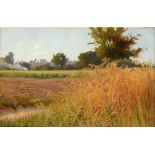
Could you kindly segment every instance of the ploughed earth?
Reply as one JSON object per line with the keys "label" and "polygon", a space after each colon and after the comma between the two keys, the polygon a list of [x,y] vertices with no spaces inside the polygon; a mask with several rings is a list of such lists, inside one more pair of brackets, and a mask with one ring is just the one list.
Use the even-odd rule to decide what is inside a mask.
{"label": "ploughed earth", "polygon": [[33,99],[40,99],[40,100],[49,98],[56,95],[61,95],[61,93],[65,93],[70,85],[70,80],[63,78],[42,79],[27,78],[0,78],[0,115],[5,115],[3,114],[9,113],[9,104],[7,108],[7,106],[2,106],[2,104],[12,103],[13,108],[16,108],[18,103],[17,104],[16,98],[22,98],[23,100],[28,98]]}

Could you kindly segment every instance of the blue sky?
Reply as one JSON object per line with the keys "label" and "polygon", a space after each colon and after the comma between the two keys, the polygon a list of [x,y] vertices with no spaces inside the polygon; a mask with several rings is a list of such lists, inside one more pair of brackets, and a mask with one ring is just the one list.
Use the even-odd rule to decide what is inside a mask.
{"label": "blue sky", "polygon": [[[0,52],[0,56],[4,56],[9,52],[13,52],[15,55],[15,60],[21,60],[28,61],[32,59],[38,58],[39,59],[46,59],[49,61],[54,53],[61,52],[65,53],[69,59],[73,60],[77,60],[79,53],[94,49],[92,48],[94,47],[87,44],[87,43],[91,41],[91,39],[89,35],[88,36],[89,28],[42,28],[37,27],[39,28],[1,28],[1,36]],[[132,33],[133,35],[140,34],[141,34],[141,36],[136,46],[138,47],[142,47],[146,50],[141,54],[140,59],[143,60],[152,60],[155,64],[155,29],[151,28],[129,28],[128,32],[126,33]]]}

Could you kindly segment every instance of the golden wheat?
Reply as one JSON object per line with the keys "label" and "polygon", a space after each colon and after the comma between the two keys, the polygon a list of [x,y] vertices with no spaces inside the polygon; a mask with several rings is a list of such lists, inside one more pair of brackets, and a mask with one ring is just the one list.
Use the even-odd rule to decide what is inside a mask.
{"label": "golden wheat", "polygon": [[[84,109],[84,114],[88,113],[92,116],[92,120],[96,120],[99,118],[104,118],[103,125],[108,126],[114,125],[119,126],[155,126],[155,70],[146,68],[137,69],[139,68],[131,69],[127,68],[125,69],[121,69],[113,66],[105,69],[96,69],[92,75],[93,76],[86,77],[79,81],[76,86],[72,93],[72,100],[80,103],[82,109]],[[103,117],[98,117],[102,114]]]}

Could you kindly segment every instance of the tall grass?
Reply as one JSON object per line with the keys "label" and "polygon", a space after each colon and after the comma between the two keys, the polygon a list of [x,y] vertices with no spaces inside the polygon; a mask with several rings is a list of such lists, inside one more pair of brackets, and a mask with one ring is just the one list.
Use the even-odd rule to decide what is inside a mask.
{"label": "tall grass", "polygon": [[69,94],[63,96],[63,99],[55,101],[57,103],[52,105],[47,109],[44,109],[44,113],[35,113],[30,116],[18,119],[12,120],[6,119],[0,121],[0,126],[155,126],[155,72],[153,69],[145,68],[122,69],[112,66],[105,69],[97,69],[93,71],[85,77],[78,79],[73,79],[73,86],[70,90]]}
{"label": "tall grass", "polygon": [[86,78],[80,81],[76,89],[72,94],[72,100],[78,102],[81,107],[81,111],[83,118],[85,117],[87,121],[83,125],[86,123],[89,126],[131,126],[155,126],[155,71],[152,69],[148,69],[144,68],[140,69],[122,69],[115,67],[111,67],[106,69],[100,70],[96,70],[96,73],[92,77]]}

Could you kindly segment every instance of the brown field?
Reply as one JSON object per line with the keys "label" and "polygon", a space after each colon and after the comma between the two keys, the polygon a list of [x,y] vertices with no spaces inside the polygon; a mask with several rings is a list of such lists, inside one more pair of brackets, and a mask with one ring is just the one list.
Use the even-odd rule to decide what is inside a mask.
{"label": "brown field", "polygon": [[[129,68],[123,69],[112,66],[107,68],[87,71],[85,76],[77,78],[57,78],[47,79],[25,78],[0,78],[0,109],[4,116],[0,116],[0,126],[155,126],[155,70],[152,68]],[[15,112],[12,114],[6,114],[3,112],[11,107]],[[25,110],[19,111],[19,110],[22,106]]]}
{"label": "brown field", "polygon": [[[13,107],[14,106],[16,108],[19,106],[17,102],[16,98],[20,97],[22,99],[43,99],[50,98],[57,95],[58,94],[60,94],[66,91],[70,84],[70,81],[62,78],[44,79],[24,78],[0,78],[0,100],[11,103]],[[9,109],[5,107],[0,107],[0,113],[4,113],[4,112]]]}
{"label": "brown field", "polygon": [[61,92],[65,91],[65,90],[69,84],[69,83],[70,82],[65,79],[49,79],[41,80],[43,79],[25,78],[0,78],[0,86],[1,84],[0,91],[1,97],[7,98],[6,99],[16,95],[21,95],[27,97],[33,97],[42,98],[46,97],[51,93]]}

